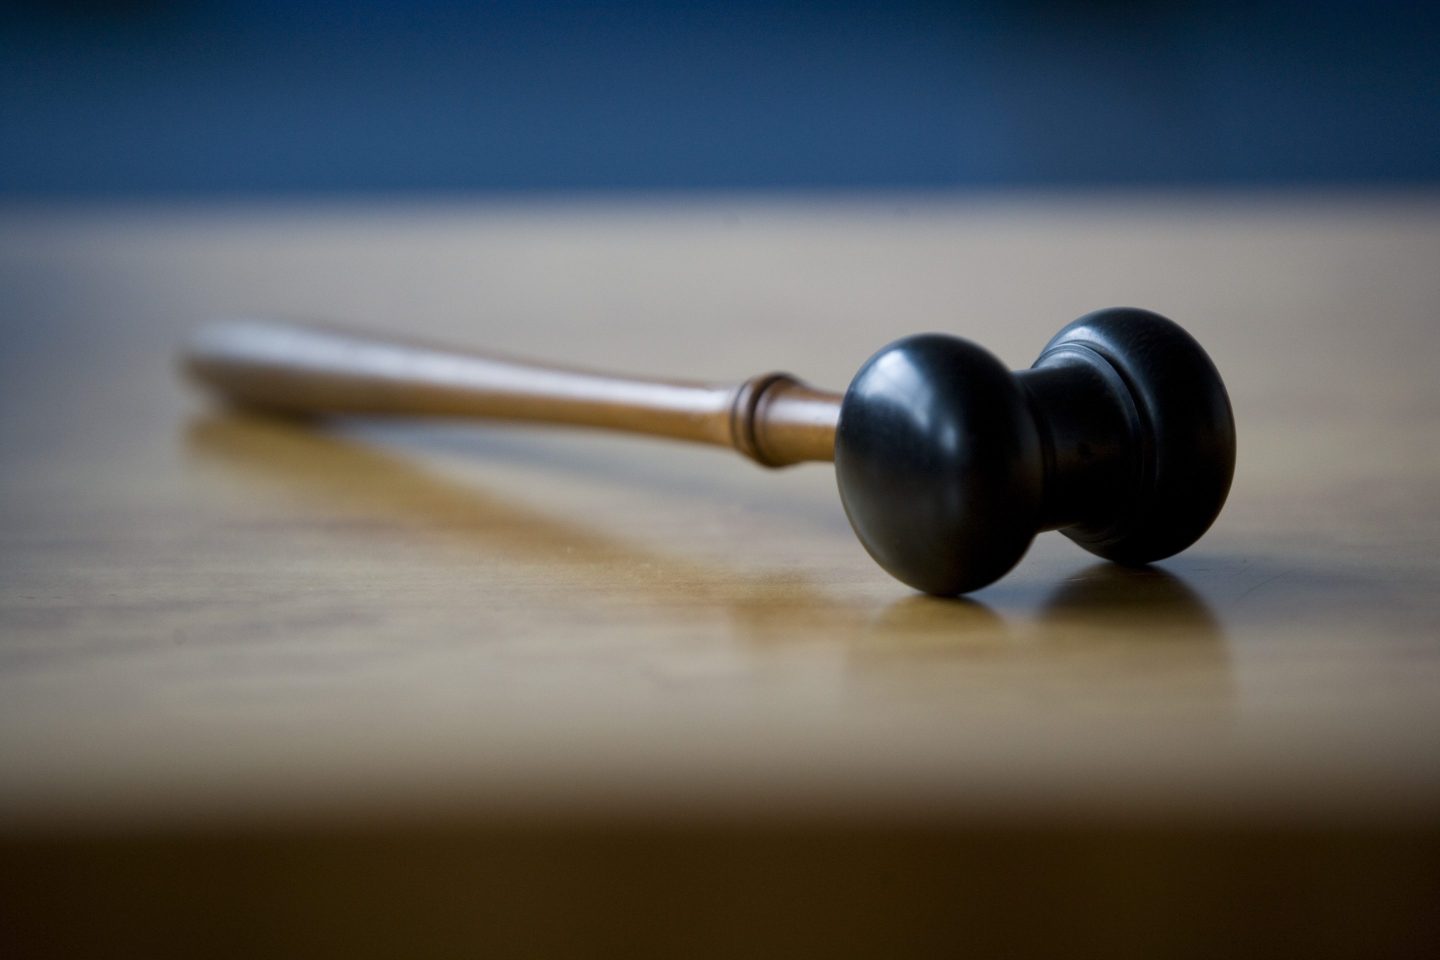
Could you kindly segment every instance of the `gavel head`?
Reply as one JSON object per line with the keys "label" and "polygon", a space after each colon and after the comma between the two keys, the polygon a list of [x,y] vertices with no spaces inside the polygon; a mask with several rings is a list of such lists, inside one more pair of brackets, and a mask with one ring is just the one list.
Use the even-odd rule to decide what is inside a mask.
{"label": "gavel head", "polygon": [[1059,331],[1030,369],[1011,373],[991,354],[968,341],[933,333],[905,338],[882,349],[861,368],[843,398],[835,441],[835,465],[845,511],[865,548],[891,574],[915,588],[938,595],[963,593],[990,584],[1019,562],[1037,531],[1057,529],[1096,555],[1127,564],[1144,564],[1184,550],[1207,530],[1225,501],[1234,471],[1235,435],[1231,406],[1219,374],[1200,346],[1179,325],[1148,311],[1120,307],[1086,315]]}

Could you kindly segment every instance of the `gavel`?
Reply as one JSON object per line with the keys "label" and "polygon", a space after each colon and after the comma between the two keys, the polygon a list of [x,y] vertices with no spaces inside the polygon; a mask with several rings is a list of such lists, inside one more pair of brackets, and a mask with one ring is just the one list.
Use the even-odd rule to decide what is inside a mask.
{"label": "gavel", "polygon": [[1179,553],[1204,534],[1224,506],[1236,460],[1233,414],[1224,384],[1207,354],[1183,328],[1156,313],[1134,308],[1112,308],[1085,315],[1056,333],[1029,369],[1011,372],[987,350],[965,339],[934,333],[899,338],[866,361],[843,394],[818,390],[785,373],[766,373],[733,385],[621,377],[418,343],[373,338],[323,326],[252,320],[219,322],[200,328],[187,345],[183,364],[194,379],[239,406],[286,415],[372,415],[494,419],[592,427],[726,446],[767,467],[834,461],[842,506],[864,548],[888,573],[917,590],[948,597],[990,585],[1015,566],[1039,531],[1058,530],[1089,552],[1122,564],[1141,565]]}

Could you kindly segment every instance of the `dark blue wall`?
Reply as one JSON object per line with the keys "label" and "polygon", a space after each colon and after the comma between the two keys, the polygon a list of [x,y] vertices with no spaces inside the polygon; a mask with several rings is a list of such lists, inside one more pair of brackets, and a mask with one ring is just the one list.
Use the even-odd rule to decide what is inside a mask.
{"label": "dark blue wall", "polygon": [[1148,3],[977,0],[953,3],[560,2],[478,3],[283,0],[194,0],[190,2],[30,3],[6,13],[0,36],[0,190],[12,196],[656,188],[749,188],[1152,183],[1213,184],[1435,181],[1440,167],[1440,4],[1426,2]]}

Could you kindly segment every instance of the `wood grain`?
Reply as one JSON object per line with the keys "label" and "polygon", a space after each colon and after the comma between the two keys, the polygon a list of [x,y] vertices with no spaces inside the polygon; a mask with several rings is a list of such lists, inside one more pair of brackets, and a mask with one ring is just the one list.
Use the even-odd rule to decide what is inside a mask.
{"label": "wood grain", "polygon": [[[399,943],[427,953],[794,955],[808,942],[837,955],[1070,950],[1125,956],[1254,953],[1417,956],[1434,951],[1440,886],[1440,401],[1433,332],[1440,307],[1440,199],[1419,197],[890,198],[831,202],[236,209],[10,210],[0,223],[0,952],[21,956],[104,952],[382,954]],[[186,331],[208,316],[317,316],[423,341],[478,343],[571,366],[732,383],[772,364],[839,385],[883,342],[933,328],[975,338],[1017,368],[1067,319],[1118,302],[1171,314],[1205,344],[1232,392],[1241,447],[1227,511],[1194,549],[1147,572],[1108,567],[1048,533],[1010,577],[962,602],[918,597],[875,568],[849,532],[827,467],[768,472],[714,450],[573,432],[341,419],[319,433],[223,411],[179,383],[171,360]]]}

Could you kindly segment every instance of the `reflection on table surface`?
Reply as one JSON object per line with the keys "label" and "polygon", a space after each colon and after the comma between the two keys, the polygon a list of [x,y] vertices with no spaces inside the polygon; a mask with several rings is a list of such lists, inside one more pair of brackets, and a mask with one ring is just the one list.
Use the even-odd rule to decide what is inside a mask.
{"label": "reflection on table surface", "polygon": [[567,569],[605,592],[644,604],[676,603],[725,616],[747,648],[760,652],[816,643],[841,652],[852,667],[869,671],[916,668],[930,675],[947,659],[968,671],[1001,661],[1071,667],[1099,675],[1143,670],[1145,685],[1163,684],[1167,670],[1212,698],[1218,710],[1229,701],[1223,631],[1207,604],[1181,578],[1158,567],[1134,568],[1096,562],[1043,591],[1034,616],[1007,615],[971,598],[932,598],[897,588],[898,599],[882,604],[821,589],[801,570],[780,575],[749,573],[743,563],[699,563],[665,555],[579,522],[552,516],[469,483],[431,473],[401,455],[326,431],[324,422],[267,421],[242,414],[197,419],[186,430],[187,449],[199,460],[220,464],[263,487],[262,496],[303,498],[328,515],[335,510],[394,521],[447,541],[468,541],[505,559]]}

